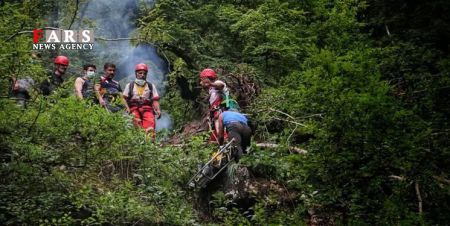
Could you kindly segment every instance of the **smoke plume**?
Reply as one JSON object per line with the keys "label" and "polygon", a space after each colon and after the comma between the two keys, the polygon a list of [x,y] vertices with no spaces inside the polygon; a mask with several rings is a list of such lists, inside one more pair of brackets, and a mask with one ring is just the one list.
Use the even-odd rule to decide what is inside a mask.
{"label": "smoke plume", "polygon": [[[87,0],[80,8],[79,16],[80,22],[78,23],[79,29],[85,29],[87,24],[92,23],[94,31],[95,37],[101,37],[109,39],[118,39],[131,37],[136,28],[135,23],[137,19],[140,7],[153,7],[155,1],[149,0],[144,1],[134,0]],[[122,86],[135,79],[134,70],[134,66],[139,63],[145,63],[151,68],[146,79],[157,87],[159,95],[163,96],[165,92],[164,85],[165,75],[167,72],[166,67],[166,63],[157,55],[155,47],[146,44],[132,45],[129,40],[115,41],[104,41],[96,40],[94,47],[94,54],[96,59],[100,59],[101,63],[110,62],[117,64],[116,80],[120,80]],[[169,115],[165,112],[157,122],[157,130],[166,129],[170,129],[173,124]]]}

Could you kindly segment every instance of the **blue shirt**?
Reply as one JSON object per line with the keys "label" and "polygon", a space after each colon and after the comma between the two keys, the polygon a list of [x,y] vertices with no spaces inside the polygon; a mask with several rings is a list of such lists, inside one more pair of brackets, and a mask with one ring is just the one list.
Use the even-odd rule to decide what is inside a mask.
{"label": "blue shirt", "polygon": [[222,113],[223,123],[226,126],[233,122],[241,122],[245,124],[247,124],[247,118],[242,114],[237,112],[229,111],[225,111]]}

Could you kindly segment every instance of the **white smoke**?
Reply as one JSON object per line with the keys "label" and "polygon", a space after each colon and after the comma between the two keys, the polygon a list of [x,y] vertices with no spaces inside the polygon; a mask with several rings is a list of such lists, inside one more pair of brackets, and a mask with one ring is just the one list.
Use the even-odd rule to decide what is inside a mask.
{"label": "white smoke", "polygon": [[[115,77],[116,80],[121,80],[122,87],[135,78],[134,71],[134,66],[139,63],[146,63],[150,68],[147,80],[155,85],[160,96],[164,96],[165,90],[164,84],[166,71],[166,63],[157,55],[155,47],[146,44],[132,45],[129,40],[115,41],[104,41],[96,40],[94,47],[94,53],[101,65],[98,66],[100,72],[104,63],[109,62],[113,63],[117,65],[117,71]],[[79,29],[86,29],[86,24],[93,23],[94,36],[110,39],[114,39],[127,38],[131,37],[136,28],[135,24],[140,7],[153,7],[155,1],[151,0],[138,1],[140,0],[87,0],[80,8],[79,17],[81,21],[77,24]],[[161,118],[157,122],[157,130],[166,129],[171,129],[172,121],[168,113],[164,113]]]}
{"label": "white smoke", "polygon": [[172,128],[172,120],[170,116],[167,112],[163,111],[161,113],[161,118],[156,120],[156,131],[158,132],[164,129],[168,129]]}

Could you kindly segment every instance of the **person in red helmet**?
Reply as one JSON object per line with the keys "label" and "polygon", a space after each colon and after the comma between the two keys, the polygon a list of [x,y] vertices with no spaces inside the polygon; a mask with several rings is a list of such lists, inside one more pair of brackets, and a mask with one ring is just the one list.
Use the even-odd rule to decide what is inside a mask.
{"label": "person in red helmet", "polygon": [[213,69],[207,68],[200,73],[200,84],[204,89],[208,89],[209,95],[208,102],[209,100],[209,106],[210,118],[211,126],[213,131],[209,140],[218,142],[217,136],[218,120],[217,122],[218,117],[222,110],[221,106],[223,99],[224,94],[228,96],[228,89],[226,85],[223,81],[217,79],[216,73]]}
{"label": "person in red helmet", "polygon": [[69,59],[65,56],[59,55],[61,56],[58,56],[54,59],[55,69],[51,72],[48,74],[48,78],[41,83],[40,88],[43,95],[50,95],[56,88],[61,86],[63,84],[64,80],[63,76],[64,76],[69,65]]}
{"label": "person in red helmet", "polygon": [[149,69],[147,65],[143,63],[140,63],[135,66],[135,73],[136,79],[128,84],[126,86],[123,92],[123,96],[127,104],[126,108],[128,112],[134,116],[133,121],[135,125],[140,127],[144,129],[147,134],[154,139],[155,137],[155,113],[158,120],[161,116],[159,101],[160,97],[155,86],[146,80]]}

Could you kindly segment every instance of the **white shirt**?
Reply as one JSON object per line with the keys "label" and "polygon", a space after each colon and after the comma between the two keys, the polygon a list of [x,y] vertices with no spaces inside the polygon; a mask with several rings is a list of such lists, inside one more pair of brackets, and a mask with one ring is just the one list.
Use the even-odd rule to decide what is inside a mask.
{"label": "white shirt", "polygon": [[223,89],[221,90],[215,89],[217,88],[211,87],[209,89],[209,96],[210,94],[209,101],[210,105],[212,105],[217,99],[222,97],[222,94],[228,95],[228,89],[226,85],[223,81],[219,80],[217,80],[213,83],[218,83],[223,84]]}
{"label": "white shirt", "polygon": [[[132,101],[133,99],[136,100],[143,99],[154,100],[156,101],[160,99],[160,97],[155,86],[152,84],[147,82],[145,86],[144,92],[140,96],[137,91],[138,88],[136,83],[135,85],[134,81],[132,84],[134,85],[133,89],[133,93],[131,99]],[[128,97],[129,93],[129,89],[130,83],[128,83],[125,87],[124,91],[123,92],[123,96]],[[152,88],[151,92],[149,86],[149,85],[151,84]],[[150,95],[152,92],[152,97],[150,97]]]}

